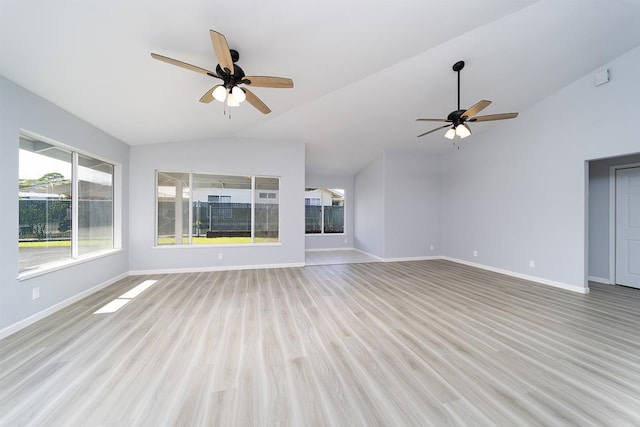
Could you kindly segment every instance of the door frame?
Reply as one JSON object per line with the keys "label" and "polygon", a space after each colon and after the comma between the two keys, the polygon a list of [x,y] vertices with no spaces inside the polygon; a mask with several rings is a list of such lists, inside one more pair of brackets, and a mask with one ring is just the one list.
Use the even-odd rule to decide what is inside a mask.
{"label": "door frame", "polygon": [[610,284],[616,285],[616,206],[616,171],[620,169],[626,169],[640,167],[640,162],[624,164],[610,166],[609,187],[609,266],[609,280]]}

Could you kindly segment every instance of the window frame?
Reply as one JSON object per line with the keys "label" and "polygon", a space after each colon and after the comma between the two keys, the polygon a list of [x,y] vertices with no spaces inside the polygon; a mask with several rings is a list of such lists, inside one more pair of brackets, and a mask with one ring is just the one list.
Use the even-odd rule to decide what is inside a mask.
{"label": "window frame", "polygon": [[[17,267],[17,280],[21,281],[31,278],[114,254],[122,251],[122,165],[108,158],[92,153],[25,129],[19,128],[18,141],[22,138],[37,140],[63,150],[70,152],[72,157],[71,169],[71,257],[49,262],[35,266],[23,271],[19,271],[19,264]],[[79,230],[79,198],[77,197],[79,189],[78,160],[81,155],[113,165],[112,183],[112,247],[84,254],[79,254],[78,247],[80,241]],[[17,146],[19,158],[20,141]],[[16,180],[20,180],[19,174]],[[18,174],[20,170],[18,166]]]}
{"label": "window frame", "polygon": [[[225,174],[205,172],[179,172],[174,170],[164,169],[155,169],[155,197],[154,234],[154,248],[162,249],[173,248],[207,248],[232,247],[281,246],[281,224],[280,215],[278,215],[278,230],[277,241],[271,242],[256,242],[256,230],[256,203],[258,199],[256,185],[256,179],[264,178],[278,180],[278,193],[281,191],[281,176],[266,175],[258,174],[254,175],[242,174]],[[249,189],[250,195],[250,242],[244,243],[205,243],[193,244],[193,238],[197,237],[194,233],[194,197],[195,191],[193,187],[194,175],[207,175],[215,177],[248,177],[251,181],[251,185]],[[158,196],[159,176],[161,173],[168,174],[184,174],[188,175],[189,188],[188,211],[188,227],[187,234],[186,243],[159,244],[158,224],[159,218],[159,200]],[[280,197],[278,194],[275,199],[280,211]],[[218,198],[225,197],[218,194]]]}
{"label": "window frame", "polygon": [[[312,233],[307,232],[305,225],[305,236],[338,236],[347,234],[346,220],[347,216],[347,190],[343,188],[339,188],[344,192],[343,197],[343,225],[342,232],[335,233],[327,232],[325,230],[325,206],[323,202],[323,197],[318,198],[306,197],[306,193],[305,196],[305,209],[309,206],[320,206],[320,232],[315,233],[311,232]],[[321,191],[321,195],[325,191],[330,191],[333,189],[339,189],[336,187],[332,188],[328,187],[309,187],[305,186],[305,193],[312,188],[314,188]],[[319,201],[318,204],[311,202],[313,201]],[[305,213],[305,223],[306,225],[306,211]]]}

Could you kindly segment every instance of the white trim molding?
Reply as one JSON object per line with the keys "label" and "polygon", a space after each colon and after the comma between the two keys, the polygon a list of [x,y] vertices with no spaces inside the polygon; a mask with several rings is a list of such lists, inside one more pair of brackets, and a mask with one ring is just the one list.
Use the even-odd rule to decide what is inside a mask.
{"label": "white trim molding", "polygon": [[[356,250],[358,249],[356,249],[352,247],[339,247],[337,248],[315,248],[305,249],[305,252],[318,252],[337,251],[343,251]],[[364,252],[357,250],[362,253]]]}
{"label": "white trim molding", "polygon": [[478,268],[502,274],[526,280],[542,284],[567,290],[583,294],[589,293],[589,289],[588,286],[584,287],[577,286],[561,282],[546,279],[498,268],[475,263],[445,256],[442,259]]}
{"label": "white trim molding", "polygon": [[443,259],[443,257],[439,256],[421,256],[417,257],[407,257],[389,258],[385,258],[381,261],[386,262],[395,262],[412,261],[433,260]]}
{"label": "white trim molding", "polygon": [[300,267],[304,267],[305,263],[288,263],[286,264],[274,264],[252,265],[227,266],[209,267],[194,267],[184,268],[166,269],[140,270],[130,271],[129,274],[134,276],[139,275],[162,274],[187,273],[196,272],[205,272],[226,271],[243,270],[266,269]]}

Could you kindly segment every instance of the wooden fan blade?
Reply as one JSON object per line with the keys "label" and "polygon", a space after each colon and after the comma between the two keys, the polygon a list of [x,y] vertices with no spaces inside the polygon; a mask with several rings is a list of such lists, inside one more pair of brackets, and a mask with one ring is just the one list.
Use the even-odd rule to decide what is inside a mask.
{"label": "wooden fan blade", "polygon": [[234,68],[232,59],[230,51],[228,44],[224,35],[213,30],[210,30],[210,36],[215,53],[218,60],[219,65],[224,69],[228,69],[230,74],[234,74]]}
{"label": "wooden fan blade", "polygon": [[424,133],[421,134],[416,137],[421,137],[437,131],[451,126],[448,123],[447,125],[441,126]]}
{"label": "wooden fan blade", "polygon": [[488,100],[481,100],[470,108],[465,111],[461,116],[463,118],[468,119],[473,117],[492,103]]}
{"label": "wooden fan blade", "polygon": [[242,88],[245,92],[246,96],[246,101],[248,102],[257,109],[264,114],[269,114],[271,111],[255,94],[248,89],[246,88]]}
{"label": "wooden fan blade", "polygon": [[223,85],[215,85],[215,86],[208,90],[199,100],[199,102],[205,103],[209,103],[213,101],[214,100],[213,93],[213,91],[218,87]]}
{"label": "wooden fan blade", "polygon": [[499,120],[510,119],[518,117],[518,113],[503,113],[501,114],[495,114],[475,117],[471,119],[468,120],[471,122],[479,122]]}
{"label": "wooden fan blade", "polygon": [[443,119],[422,118],[419,118],[415,120],[417,121],[421,121],[438,122],[452,122],[451,120]]}
{"label": "wooden fan blade", "polygon": [[242,82],[253,87],[285,88],[293,88],[293,80],[289,78],[278,77],[264,76],[245,76]]}
{"label": "wooden fan blade", "polygon": [[151,53],[151,57],[155,59],[193,71],[203,74],[207,75],[211,75],[215,76],[216,74],[211,72],[207,70],[193,65],[177,60],[162,55]]}

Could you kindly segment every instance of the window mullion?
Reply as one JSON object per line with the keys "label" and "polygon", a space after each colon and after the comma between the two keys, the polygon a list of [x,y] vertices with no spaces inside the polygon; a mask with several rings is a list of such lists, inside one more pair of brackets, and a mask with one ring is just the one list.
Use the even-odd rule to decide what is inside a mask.
{"label": "window mullion", "polygon": [[325,215],[324,194],[325,190],[323,187],[321,190],[320,206],[321,204],[321,234],[325,234],[325,228],[324,213]]}
{"label": "window mullion", "polygon": [[190,245],[192,244],[193,230],[193,173],[189,173],[189,189],[188,212],[189,216],[188,221],[188,244]]}
{"label": "window mullion", "polygon": [[251,176],[251,220],[250,218],[251,223],[250,227],[251,231],[250,233],[251,237],[250,238],[251,243],[255,243],[255,186],[255,176]]}
{"label": "window mullion", "polygon": [[72,197],[71,206],[72,219],[71,224],[71,258],[77,258],[79,254],[79,248],[78,250],[79,240],[79,194],[78,171],[78,164],[79,158],[77,152],[73,151],[72,153],[71,190]]}

